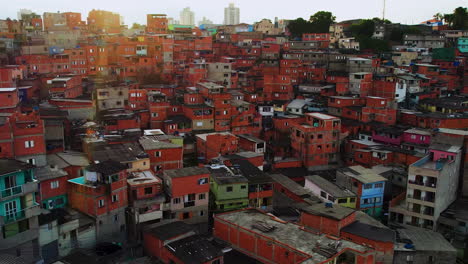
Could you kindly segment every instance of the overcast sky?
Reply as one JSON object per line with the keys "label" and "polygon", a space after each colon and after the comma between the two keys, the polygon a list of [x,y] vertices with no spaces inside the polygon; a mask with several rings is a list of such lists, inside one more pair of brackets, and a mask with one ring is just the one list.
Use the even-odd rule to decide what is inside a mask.
{"label": "overcast sky", "polygon": [[[267,18],[273,20],[275,16],[281,19],[291,19],[299,17],[307,18],[312,14],[320,10],[330,11],[336,16],[338,21],[359,18],[365,18],[382,17],[383,0],[286,0],[282,1],[276,0],[178,0],[49,0],[0,0],[0,18],[3,19],[8,17],[17,18],[17,11],[21,8],[30,9],[39,14],[45,12],[70,11],[82,13],[82,19],[86,20],[88,12],[93,9],[101,9],[120,13],[124,18],[125,24],[132,24],[133,22],[146,23],[146,13],[164,13],[178,20],[181,9],[189,6],[195,13],[195,20],[197,24],[204,16],[216,23],[223,23],[224,9],[230,1],[240,8],[240,22],[251,23]],[[386,0],[386,18],[394,22],[414,24],[430,19],[436,12],[447,13],[451,12],[458,6],[467,6],[467,0]]]}

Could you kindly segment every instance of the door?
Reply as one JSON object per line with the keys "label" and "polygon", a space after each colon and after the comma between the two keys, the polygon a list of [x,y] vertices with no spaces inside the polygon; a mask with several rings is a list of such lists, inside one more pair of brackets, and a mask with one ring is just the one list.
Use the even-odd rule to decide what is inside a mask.
{"label": "door", "polygon": [[6,203],[5,204],[5,216],[7,220],[11,220],[16,218],[17,210],[17,206],[16,201],[11,201]]}
{"label": "door", "polygon": [[16,175],[12,175],[14,176],[8,176],[4,178],[5,184],[5,189],[7,189],[12,188],[16,186]]}

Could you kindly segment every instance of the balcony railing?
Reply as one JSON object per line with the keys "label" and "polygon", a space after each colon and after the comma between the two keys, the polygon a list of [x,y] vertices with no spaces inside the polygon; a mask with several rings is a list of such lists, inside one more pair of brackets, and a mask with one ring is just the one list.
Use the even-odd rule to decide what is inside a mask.
{"label": "balcony railing", "polygon": [[[4,216],[2,216],[3,220],[3,224],[7,224],[15,222],[38,215],[39,215],[40,211],[39,204],[35,203],[33,206],[19,210],[14,210],[16,211],[6,213],[6,211]],[[1,220],[0,223],[2,222]]]}
{"label": "balcony railing", "polygon": [[189,202],[184,202],[184,208],[195,206],[195,201],[187,201]]}
{"label": "balcony railing", "polygon": [[6,224],[18,221],[24,218],[25,216],[25,211],[23,210],[21,210],[19,211],[7,213],[4,217],[4,223]]}
{"label": "balcony railing", "polygon": [[16,186],[2,190],[0,190],[0,201],[11,198],[15,196],[27,194],[28,193],[37,192],[38,186],[37,182],[36,180],[32,180],[18,186]]}
{"label": "balcony railing", "polygon": [[8,188],[1,191],[1,198],[5,198],[16,195],[21,194],[23,191],[22,186],[16,186],[14,187]]}

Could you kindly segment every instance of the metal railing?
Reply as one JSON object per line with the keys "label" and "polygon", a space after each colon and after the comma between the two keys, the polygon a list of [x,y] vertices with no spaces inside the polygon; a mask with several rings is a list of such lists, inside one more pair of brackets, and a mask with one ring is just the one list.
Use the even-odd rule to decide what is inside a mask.
{"label": "metal railing", "polygon": [[9,212],[5,212],[5,214],[3,217],[2,215],[4,224],[6,224],[18,221],[23,219],[27,217],[27,211],[36,207],[40,205],[36,203],[32,206],[19,210],[14,210]]}
{"label": "metal railing", "polygon": [[1,191],[1,198],[5,198],[19,194],[21,194],[23,191],[23,189],[21,185],[19,186],[17,186],[9,188],[2,190]]}

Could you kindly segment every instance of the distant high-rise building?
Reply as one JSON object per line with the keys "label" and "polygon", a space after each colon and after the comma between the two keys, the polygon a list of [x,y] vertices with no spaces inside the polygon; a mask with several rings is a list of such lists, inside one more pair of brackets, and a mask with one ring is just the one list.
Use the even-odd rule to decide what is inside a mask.
{"label": "distant high-rise building", "polygon": [[29,9],[20,9],[17,14],[18,18],[18,20],[22,20],[22,16],[25,15],[29,15],[33,14],[33,11]]}
{"label": "distant high-rise building", "polygon": [[178,20],[173,19],[175,18],[170,17],[166,18],[168,19],[168,25],[179,25],[180,23],[180,21]]}
{"label": "distant high-rise building", "polygon": [[239,24],[240,13],[240,9],[234,6],[234,3],[230,3],[228,7],[224,9],[224,24],[227,25],[234,25]]}
{"label": "distant high-rise building", "polygon": [[205,17],[204,16],[202,20],[198,22],[198,25],[210,25],[214,24],[213,21],[210,20]]}
{"label": "distant high-rise building", "polygon": [[180,24],[185,25],[195,26],[195,15],[193,11],[191,11],[189,7],[185,7],[180,13]]}

